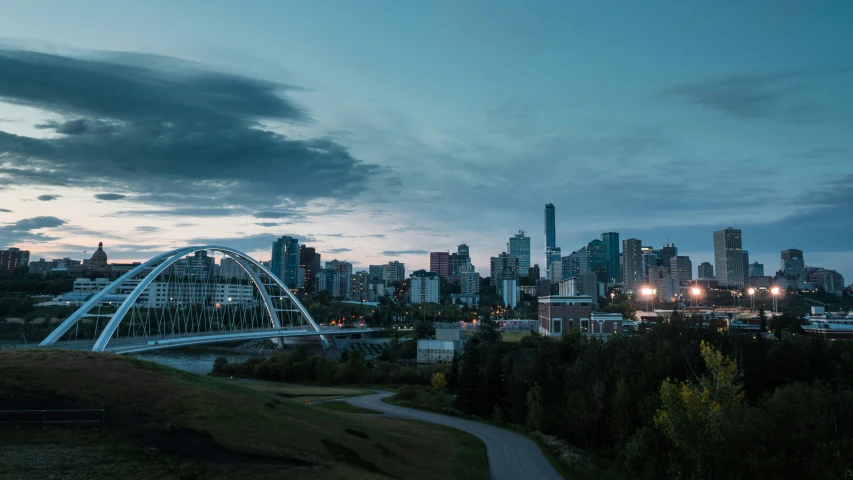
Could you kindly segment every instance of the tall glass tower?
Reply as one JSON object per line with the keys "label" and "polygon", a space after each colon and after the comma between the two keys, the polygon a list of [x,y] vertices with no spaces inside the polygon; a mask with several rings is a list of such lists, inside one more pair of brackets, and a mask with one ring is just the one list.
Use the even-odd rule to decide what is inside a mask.
{"label": "tall glass tower", "polygon": [[607,283],[616,283],[620,282],[620,251],[619,234],[616,232],[605,232],[607,233],[602,233],[600,237],[605,246],[606,263],[607,271]]}
{"label": "tall glass tower", "polygon": [[555,229],[555,208],[552,203],[548,203],[545,207],[545,252],[546,274],[547,278],[551,278],[551,266],[554,261],[560,261],[560,251],[556,248]]}
{"label": "tall glass tower", "polygon": [[297,288],[297,277],[300,260],[300,253],[298,239],[288,236],[283,236],[272,243],[271,270],[287,287],[293,289]]}
{"label": "tall glass tower", "polygon": [[522,229],[519,233],[510,238],[507,246],[507,250],[510,255],[518,258],[519,275],[523,277],[527,277],[530,266],[530,238],[526,236],[525,232]]}

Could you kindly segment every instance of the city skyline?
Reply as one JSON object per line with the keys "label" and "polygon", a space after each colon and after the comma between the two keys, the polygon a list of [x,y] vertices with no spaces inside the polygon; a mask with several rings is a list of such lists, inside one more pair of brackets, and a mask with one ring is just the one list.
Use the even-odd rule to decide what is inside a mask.
{"label": "city skyline", "polygon": [[[413,270],[429,268],[429,251],[450,251],[467,242],[477,271],[483,272],[518,228],[530,232],[531,260],[544,273],[542,205],[556,205],[556,244],[565,255],[611,231],[657,248],[670,240],[696,265],[713,261],[712,232],[730,225],[742,230],[750,259],[774,274],[782,249],[803,249],[807,263],[832,268],[853,279],[852,225],[844,221],[850,202],[853,101],[845,92],[851,78],[852,34],[844,21],[853,6],[844,2],[823,10],[803,5],[722,7],[710,2],[688,6],[623,4],[617,9],[544,3],[537,10],[497,2],[489,11],[442,2],[429,6],[382,4],[388,21],[367,31],[344,18],[370,21],[372,9],[345,4],[283,6],[272,1],[257,12],[240,11],[250,28],[233,25],[239,6],[212,2],[205,9],[162,2],[110,7],[81,2],[72,6],[17,4],[0,18],[0,70],[16,74],[0,80],[0,246],[31,250],[33,258],[87,257],[103,241],[113,261],[143,260],[179,244],[226,244],[268,261],[273,240],[290,235],[329,258],[347,259],[359,269],[396,258]],[[660,45],[682,45],[660,56]],[[565,28],[581,17],[585,28]],[[157,80],[143,86],[136,74]],[[155,149],[155,138],[170,140]],[[598,31],[612,32],[605,43]]]}

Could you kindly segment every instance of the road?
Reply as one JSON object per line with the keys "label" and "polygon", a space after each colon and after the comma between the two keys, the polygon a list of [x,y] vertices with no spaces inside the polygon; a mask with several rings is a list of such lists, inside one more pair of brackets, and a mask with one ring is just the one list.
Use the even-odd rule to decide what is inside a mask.
{"label": "road", "polygon": [[514,432],[483,423],[392,405],[380,400],[393,394],[389,392],[380,392],[375,394],[352,397],[343,399],[352,405],[378,411],[393,417],[420,420],[447,426],[461,430],[477,436],[486,444],[491,480],[561,480],[562,478],[551,465],[535,443],[529,439]]}

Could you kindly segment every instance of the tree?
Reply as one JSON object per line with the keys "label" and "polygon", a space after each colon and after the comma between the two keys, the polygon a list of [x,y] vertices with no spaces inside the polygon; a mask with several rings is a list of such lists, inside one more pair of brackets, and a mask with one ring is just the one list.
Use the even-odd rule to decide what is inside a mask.
{"label": "tree", "polygon": [[543,397],[541,388],[537,382],[532,389],[528,392],[526,397],[527,409],[527,413],[526,424],[529,429],[535,431],[540,431],[543,429],[545,421],[545,408],[543,404]]}
{"label": "tree", "polygon": [[767,332],[768,325],[766,312],[765,311],[763,307],[759,309],[760,329],[761,332]]}
{"label": "tree", "polygon": [[433,376],[431,380],[431,385],[434,390],[443,390],[447,385],[447,380],[444,374],[440,372],[436,372]]}
{"label": "tree", "polygon": [[451,391],[455,391],[458,385],[459,379],[459,370],[460,356],[457,354],[455,352],[452,360],[449,374],[447,380],[447,388]]}
{"label": "tree", "polygon": [[215,375],[223,374],[226,366],[228,362],[227,358],[223,356],[219,356],[214,360],[212,369],[212,373]]}
{"label": "tree", "polygon": [[737,427],[736,419],[743,408],[743,394],[735,363],[702,340],[700,346],[701,356],[709,375],[697,378],[692,382],[685,381],[679,384],[670,380],[664,381],[660,388],[661,407],[654,419],[656,427],[669,439],[678,455],[671,469],[675,468],[674,476],[697,478],[716,478],[717,462],[721,451],[735,434]]}

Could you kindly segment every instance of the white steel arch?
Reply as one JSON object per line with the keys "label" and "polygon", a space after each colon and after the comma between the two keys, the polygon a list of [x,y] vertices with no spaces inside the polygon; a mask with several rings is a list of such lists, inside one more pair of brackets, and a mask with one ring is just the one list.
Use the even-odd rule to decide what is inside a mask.
{"label": "white steel arch", "polygon": [[[51,346],[66,333],[94,307],[101,303],[105,297],[147,269],[153,268],[136,286],[124,300],[110,319],[93,346],[92,351],[103,351],[127,313],[134,305],[145,290],[160,274],[185,256],[201,251],[218,251],[233,258],[259,291],[273,328],[280,329],[281,325],[276,307],[262,279],[252,267],[256,268],[266,275],[284,293],[315,332],[321,332],[319,327],[302,304],[281,280],[262,264],[244,253],[228,247],[220,246],[191,246],[170,251],[152,258],[123,275],[92,297],[53,331],[39,346]],[[331,345],[325,335],[319,335],[325,349]]]}

